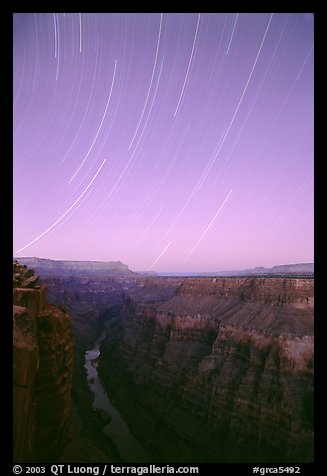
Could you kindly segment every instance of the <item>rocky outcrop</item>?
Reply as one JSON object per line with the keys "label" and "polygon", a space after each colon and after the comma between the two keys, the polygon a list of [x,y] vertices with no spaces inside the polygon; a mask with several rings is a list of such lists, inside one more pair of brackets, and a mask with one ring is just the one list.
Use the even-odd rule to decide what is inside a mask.
{"label": "rocky outcrop", "polygon": [[70,413],[73,350],[74,346],[70,319],[67,313],[62,310],[47,304],[45,293],[45,285],[38,285],[38,277],[34,276],[34,272],[16,261],[13,267],[14,274],[13,279],[13,389],[13,404],[14,462],[25,462],[55,461],[60,455],[66,444],[69,433],[68,429]]}
{"label": "rocky outcrop", "polygon": [[127,295],[121,319],[121,326],[112,332],[102,351],[99,369],[99,374],[135,434],[161,462],[311,462],[313,458],[313,280],[280,278],[186,278],[169,293],[155,292],[155,287],[149,285]]}

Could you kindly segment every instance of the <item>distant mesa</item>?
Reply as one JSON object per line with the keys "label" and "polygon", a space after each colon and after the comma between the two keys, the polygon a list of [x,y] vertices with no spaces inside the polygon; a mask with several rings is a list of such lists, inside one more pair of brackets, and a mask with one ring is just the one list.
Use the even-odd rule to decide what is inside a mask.
{"label": "distant mesa", "polygon": [[16,258],[19,262],[26,265],[34,270],[36,274],[46,275],[46,274],[62,276],[96,275],[106,275],[118,277],[121,276],[131,276],[135,274],[129,268],[129,267],[120,261],[100,262],[102,261],[76,261],[56,260],[34,257],[21,257]]}
{"label": "distant mesa", "polygon": [[241,276],[242,275],[275,275],[273,276],[280,275],[314,275],[314,263],[297,263],[299,264],[278,265],[271,268],[260,267],[256,267],[251,269],[247,269],[239,272]]}
{"label": "distant mesa", "polygon": [[233,270],[210,272],[180,272],[176,273],[172,272],[162,273],[157,273],[161,276],[182,276],[221,277],[251,276],[283,276],[290,277],[294,276],[301,277],[314,277],[314,263],[298,263],[296,264],[278,265],[270,268],[258,267],[242,270]]}

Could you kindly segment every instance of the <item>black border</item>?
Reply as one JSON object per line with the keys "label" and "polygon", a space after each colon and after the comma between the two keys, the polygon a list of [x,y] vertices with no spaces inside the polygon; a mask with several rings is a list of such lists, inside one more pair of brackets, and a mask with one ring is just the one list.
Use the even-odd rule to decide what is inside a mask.
{"label": "black border", "polygon": [[[321,82],[325,80],[325,73],[319,70],[325,63],[322,53],[326,59],[326,51],[323,43],[327,40],[323,36],[323,30],[326,20],[322,12],[323,2],[316,1],[306,2],[266,2],[248,3],[235,1],[231,3],[217,3],[206,6],[202,4],[185,5],[179,8],[174,2],[172,9],[166,1],[161,10],[185,13],[185,6],[191,7],[192,11],[212,12],[219,7],[219,12],[283,12],[312,13],[314,17],[314,33],[315,115],[315,170],[314,174],[315,186],[315,298],[316,302],[315,309],[315,449],[315,462],[311,464],[301,465],[301,474],[320,474],[324,467],[324,444],[325,432],[322,423],[322,410],[325,405],[323,394],[325,373],[323,360],[325,356],[323,350],[325,335],[322,322],[326,319],[322,310],[323,278],[323,267],[321,254],[323,230],[324,197],[320,194],[322,182],[325,178],[322,167],[323,160],[320,154],[319,133],[320,122],[319,115],[322,111],[320,95],[322,89]],[[6,363],[2,376],[4,400],[2,398],[2,437],[2,461],[9,470],[8,474],[12,474],[12,438],[13,434],[12,421],[13,408],[12,401],[12,328],[10,316],[12,311],[12,276],[13,230],[13,172],[12,161],[13,153],[12,138],[13,110],[12,106],[13,90],[13,61],[12,57],[13,45],[13,13],[17,12],[56,11],[65,9],[65,11],[83,10],[86,4],[73,5],[67,1],[61,8],[59,3],[34,5],[16,2],[8,11],[2,12],[2,26],[1,30],[2,42],[2,90],[6,105],[3,116],[3,128],[6,147],[3,155],[4,173],[1,189],[4,210],[5,224],[1,239],[2,247],[2,277],[6,277],[2,283],[5,308],[2,317],[4,332],[1,348],[3,355],[2,362]],[[222,470],[222,474],[235,469],[239,475],[252,473],[253,465],[237,463],[215,464],[203,463],[198,465],[202,475],[207,470]],[[135,11],[136,4],[124,6],[130,11]],[[148,4],[141,10],[145,12],[155,5]],[[104,3],[99,3],[98,12],[103,11]],[[267,467],[279,466],[277,463],[273,465],[259,465]],[[115,7],[107,3],[106,7]]]}

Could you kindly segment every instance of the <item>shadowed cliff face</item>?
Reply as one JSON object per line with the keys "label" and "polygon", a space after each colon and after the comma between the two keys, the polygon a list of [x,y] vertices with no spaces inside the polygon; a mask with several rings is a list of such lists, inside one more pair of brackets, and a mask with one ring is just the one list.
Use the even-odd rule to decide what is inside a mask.
{"label": "shadowed cliff face", "polygon": [[309,462],[313,460],[313,280],[270,278],[187,278],[165,293],[160,287],[159,280],[150,280],[141,288],[126,295],[120,326],[111,333],[101,354],[99,373],[134,432],[156,456],[159,462]]}
{"label": "shadowed cliff face", "polygon": [[48,305],[45,296],[45,286],[38,285],[38,278],[31,270],[14,262],[13,319],[13,372],[13,401],[14,409],[13,422],[14,444],[14,461],[27,462],[54,461],[59,457],[69,437],[69,425],[73,351],[74,345],[70,319],[64,311]]}

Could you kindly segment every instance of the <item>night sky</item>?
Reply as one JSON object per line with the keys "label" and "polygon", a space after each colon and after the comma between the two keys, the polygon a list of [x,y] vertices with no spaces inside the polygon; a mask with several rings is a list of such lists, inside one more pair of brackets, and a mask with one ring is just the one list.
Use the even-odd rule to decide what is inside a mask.
{"label": "night sky", "polygon": [[35,256],[54,259],[112,261],[121,260],[133,270],[180,271],[217,271],[313,261],[313,131],[313,103],[314,19],[312,13],[121,13],[16,13],[13,19],[14,47],[13,51],[14,241],[14,256]]}

